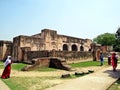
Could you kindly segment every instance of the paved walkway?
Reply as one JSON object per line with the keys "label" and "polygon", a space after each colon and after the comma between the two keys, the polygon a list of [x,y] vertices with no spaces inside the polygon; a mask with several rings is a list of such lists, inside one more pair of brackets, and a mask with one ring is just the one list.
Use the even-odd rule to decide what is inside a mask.
{"label": "paved walkway", "polygon": [[101,70],[85,76],[77,78],[68,82],[65,82],[59,85],[57,85],[53,87],[46,89],[47,90],[105,90],[115,82],[120,76],[120,63],[117,68],[119,69],[115,72],[113,70],[112,72],[112,67],[105,68]]}

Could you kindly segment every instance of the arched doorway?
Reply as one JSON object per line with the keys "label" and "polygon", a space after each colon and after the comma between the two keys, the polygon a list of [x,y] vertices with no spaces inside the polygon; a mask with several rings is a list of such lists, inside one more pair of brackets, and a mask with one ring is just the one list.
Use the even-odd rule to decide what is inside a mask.
{"label": "arched doorway", "polygon": [[77,47],[74,43],[74,45],[72,45],[72,51],[77,51]]}
{"label": "arched doorway", "polygon": [[68,48],[67,44],[64,44],[63,47],[63,51],[68,51]]}
{"label": "arched doorway", "polygon": [[84,51],[84,47],[82,46],[80,46],[80,51]]}

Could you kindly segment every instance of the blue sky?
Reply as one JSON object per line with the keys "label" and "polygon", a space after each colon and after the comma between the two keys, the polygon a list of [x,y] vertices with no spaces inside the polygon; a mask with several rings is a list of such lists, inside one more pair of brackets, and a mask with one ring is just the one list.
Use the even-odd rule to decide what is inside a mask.
{"label": "blue sky", "polygon": [[111,33],[115,33],[119,27],[120,25],[120,0],[0,0],[0,40],[12,40],[14,36],[15,37],[19,35],[33,35],[41,32],[42,29],[46,28],[56,30],[58,34],[62,34],[75,37],[92,39],[96,37],[96,36],[107,32]]}

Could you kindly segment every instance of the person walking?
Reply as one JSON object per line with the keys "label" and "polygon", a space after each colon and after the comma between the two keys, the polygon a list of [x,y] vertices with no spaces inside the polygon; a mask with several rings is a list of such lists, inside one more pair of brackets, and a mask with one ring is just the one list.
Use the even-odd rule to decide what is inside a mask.
{"label": "person walking", "polygon": [[100,53],[100,57],[101,67],[103,65],[104,61],[104,56],[102,52]]}
{"label": "person walking", "polygon": [[111,60],[113,61],[111,61],[113,69],[113,71],[116,71],[117,66],[118,58],[116,54],[117,53],[112,53],[112,55]]}
{"label": "person walking", "polygon": [[111,65],[111,55],[109,53],[108,58],[108,65]]}
{"label": "person walking", "polygon": [[11,69],[12,59],[11,61],[11,56],[8,56],[5,62],[4,61],[4,65],[5,67],[3,72],[1,78],[4,79],[10,78]]}

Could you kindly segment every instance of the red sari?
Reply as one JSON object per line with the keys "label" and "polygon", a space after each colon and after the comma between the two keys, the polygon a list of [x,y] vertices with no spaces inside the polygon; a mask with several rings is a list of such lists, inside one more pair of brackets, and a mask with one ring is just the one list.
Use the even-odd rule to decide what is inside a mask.
{"label": "red sari", "polygon": [[4,70],[2,74],[1,78],[5,79],[10,78],[11,68],[11,63],[12,63],[10,58],[8,58],[5,62],[4,64],[5,66]]}
{"label": "red sari", "polygon": [[10,78],[11,66],[11,64],[8,64],[5,68],[2,74],[1,78],[6,79],[6,78]]}
{"label": "red sari", "polygon": [[113,71],[116,71],[117,64],[117,60],[116,55],[117,54],[113,53],[111,59],[112,59],[112,63]]}

